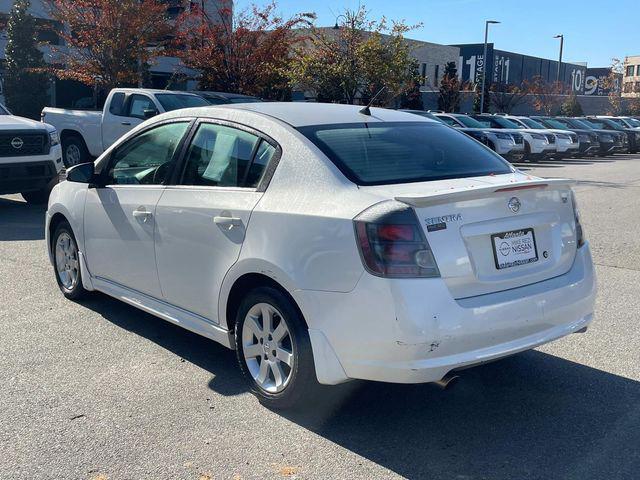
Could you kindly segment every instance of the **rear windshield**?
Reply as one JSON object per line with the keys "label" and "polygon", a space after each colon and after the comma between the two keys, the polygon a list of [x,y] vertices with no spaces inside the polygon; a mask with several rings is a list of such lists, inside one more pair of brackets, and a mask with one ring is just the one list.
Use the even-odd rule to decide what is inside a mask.
{"label": "rear windshield", "polygon": [[172,111],[177,109],[194,107],[209,106],[209,103],[199,96],[183,94],[157,94],[156,97],[166,112]]}
{"label": "rear windshield", "polygon": [[433,122],[387,122],[370,124],[365,123],[309,126],[298,129],[310,140],[353,182],[360,185],[374,185],[404,183],[509,173],[513,171],[507,162],[475,140],[449,127]]}

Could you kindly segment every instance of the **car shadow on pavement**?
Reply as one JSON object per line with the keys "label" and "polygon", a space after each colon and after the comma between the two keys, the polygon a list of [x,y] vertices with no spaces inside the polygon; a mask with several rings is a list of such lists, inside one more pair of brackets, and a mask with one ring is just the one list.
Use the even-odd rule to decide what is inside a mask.
{"label": "car shadow on pavement", "polygon": [[214,374],[214,378],[209,382],[209,387],[216,392],[226,396],[240,394],[248,391],[237,367],[235,353],[219,344],[138,309],[101,293],[93,293],[79,303],[85,307],[99,314],[108,321],[121,328],[152,341],[161,347],[172,352],[177,356],[198,366]]}
{"label": "car shadow on pavement", "polygon": [[[460,372],[461,379],[452,389],[443,391],[431,384],[411,385],[358,382],[327,388],[327,392],[302,411],[276,413],[326,439],[406,478],[505,479],[635,479],[640,468],[640,382],[611,374],[538,351],[530,351],[500,361]],[[178,356],[210,372],[213,376],[208,387],[221,395],[237,395],[247,391],[236,363],[233,352],[215,343],[104,295],[97,294],[82,302],[84,306],[100,314],[115,325],[148,339]]]}
{"label": "car shadow on pavement", "polygon": [[284,414],[288,419],[345,448],[406,478],[489,479],[636,479],[640,468],[640,383],[537,351],[530,351],[501,361],[462,371],[459,383],[450,390],[442,391],[431,385],[402,385],[365,383],[328,409],[318,405],[307,413]]}
{"label": "car shadow on pavement", "polygon": [[9,241],[40,240],[44,238],[44,230],[46,205],[32,205],[20,200],[3,197],[0,200],[0,241]]}

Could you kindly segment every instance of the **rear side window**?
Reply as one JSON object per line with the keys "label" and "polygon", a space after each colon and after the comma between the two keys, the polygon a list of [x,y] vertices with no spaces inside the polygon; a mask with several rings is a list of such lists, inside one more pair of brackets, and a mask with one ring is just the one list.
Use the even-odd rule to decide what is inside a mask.
{"label": "rear side window", "polygon": [[109,112],[114,115],[121,116],[123,115],[123,109],[125,97],[125,93],[115,93],[112,97],[111,102],[109,108]]}
{"label": "rear side window", "polygon": [[348,179],[359,185],[373,185],[402,183],[510,173],[514,170],[499,156],[469,137],[446,126],[432,122],[385,122],[369,124],[365,123],[311,126],[298,129],[326,154]]}
{"label": "rear side window", "polygon": [[229,187],[245,186],[245,175],[250,174],[251,178],[259,180],[264,169],[264,165],[249,168],[252,158],[261,139],[254,135],[239,129],[221,125],[209,124],[201,124],[188,150],[182,184],[187,185]]}

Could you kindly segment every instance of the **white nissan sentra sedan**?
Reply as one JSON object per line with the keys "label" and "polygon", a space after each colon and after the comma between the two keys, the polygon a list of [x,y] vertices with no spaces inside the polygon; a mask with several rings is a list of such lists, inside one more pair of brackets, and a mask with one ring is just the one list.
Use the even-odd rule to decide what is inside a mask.
{"label": "white nissan sentra sedan", "polygon": [[320,384],[330,385],[356,379],[403,383],[439,382],[456,370],[514,354],[587,328],[593,317],[596,288],[592,260],[569,181],[533,178],[518,171],[484,145],[438,122],[403,112],[372,108],[368,115],[355,106],[297,103],[256,103],[243,105],[180,110],[157,116],[128,133],[93,163],[75,166],[51,194],[46,220],[47,245],[58,283],[65,297],[76,300],[88,291],[99,291],[236,350],[239,365],[254,394],[266,405],[284,408],[313,401]]}

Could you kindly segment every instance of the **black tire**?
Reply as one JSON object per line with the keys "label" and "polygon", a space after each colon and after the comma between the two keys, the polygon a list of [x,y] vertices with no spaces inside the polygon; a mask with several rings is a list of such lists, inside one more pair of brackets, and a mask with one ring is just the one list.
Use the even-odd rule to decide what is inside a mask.
{"label": "black tire", "polygon": [[[275,409],[288,409],[306,406],[318,401],[323,388],[318,382],[316,376],[312,350],[307,327],[297,308],[287,296],[277,289],[270,287],[259,287],[249,292],[242,301],[238,310],[235,323],[235,342],[237,359],[241,370],[250,390],[264,406]],[[243,326],[249,310],[259,303],[265,303],[274,307],[281,315],[289,331],[293,353],[293,365],[288,382],[282,391],[275,393],[271,393],[260,387],[251,374],[244,356],[242,336]]]}
{"label": "black tire", "polygon": [[64,285],[60,277],[57,266],[56,251],[56,247],[59,237],[64,234],[68,235],[75,246],[75,251],[78,252],[77,242],[70,225],[67,221],[62,221],[57,225],[52,238],[51,241],[53,257],[53,265],[54,273],[58,286],[65,297],[71,300],[78,300],[87,295],[88,291],[84,289],[82,282],[82,278],[79,255],[76,252],[77,266],[77,281],[69,288]]}
{"label": "black tire", "polygon": [[70,135],[65,137],[62,141],[63,161],[66,168],[68,168],[78,164],[89,162],[89,153],[83,139],[77,135]]}

